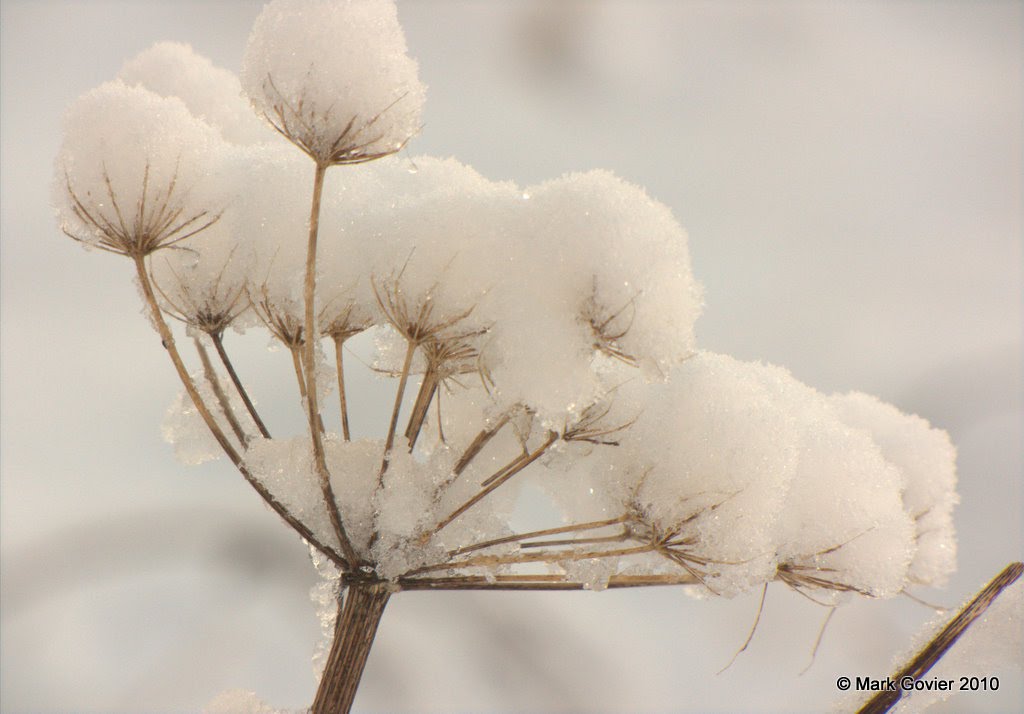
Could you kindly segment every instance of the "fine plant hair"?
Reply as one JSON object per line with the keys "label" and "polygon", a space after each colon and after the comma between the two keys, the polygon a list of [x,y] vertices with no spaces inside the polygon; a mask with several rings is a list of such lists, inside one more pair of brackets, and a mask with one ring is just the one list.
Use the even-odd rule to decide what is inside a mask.
{"label": "fine plant hair", "polygon": [[[779,583],[831,609],[851,599],[897,597],[913,585],[941,585],[955,568],[955,453],[946,433],[863,394],[825,396],[776,367],[701,351],[692,336],[703,294],[691,272],[685,233],[669,210],[639,188],[605,171],[570,174],[526,189],[486,179],[455,160],[399,156],[419,131],[424,91],[390,0],[273,0],[261,13],[250,37],[240,81],[247,103],[226,91],[213,111],[194,108],[212,96],[201,87],[178,98],[149,90],[143,74],[101,85],[69,108],[54,188],[63,232],[77,241],[129,259],[149,318],[182,384],[186,405],[170,416],[172,440],[191,440],[197,420],[269,508],[307,544],[329,590],[333,621],[312,712],[349,712],[379,624],[392,596],[420,590],[545,591],[674,586],[721,598],[761,589],[757,618],[739,656],[754,636],[770,583]],[[281,434],[274,415],[260,409],[231,357],[231,333],[263,330],[281,344],[306,421],[303,434]],[[363,414],[347,390],[344,354],[349,340],[366,332],[377,342],[376,371],[394,379],[394,398],[377,438],[354,438],[350,422]],[[516,495],[525,489],[544,491],[564,515],[560,521],[518,532],[510,523]],[[208,117],[233,116],[244,127],[254,114],[266,122],[239,139]],[[188,68],[201,62],[188,48],[162,45],[152,49]],[[196,355],[185,353],[170,319],[182,325]],[[331,390],[337,389],[338,419],[324,407]]]}

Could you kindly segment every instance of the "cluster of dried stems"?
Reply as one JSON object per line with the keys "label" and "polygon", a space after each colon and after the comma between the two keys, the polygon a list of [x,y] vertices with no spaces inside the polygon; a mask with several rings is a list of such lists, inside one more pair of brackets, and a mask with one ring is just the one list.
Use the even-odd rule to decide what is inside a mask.
{"label": "cluster of dried stems", "polygon": [[[379,621],[390,596],[402,590],[581,590],[589,584],[536,567],[636,555],[660,555],[678,566],[678,573],[643,575],[613,574],[606,583],[609,589],[682,584],[707,586],[716,566],[726,564],[703,555],[693,522],[721,504],[698,509],[688,519],[670,526],[652,526],[637,507],[611,519],[560,525],[469,544],[449,550],[442,559],[413,569],[392,581],[379,580],[367,553],[358,553],[348,534],[334,495],[324,449],[324,424],[317,395],[314,333],[334,342],[343,440],[350,440],[343,360],[344,343],[370,325],[370,320],[351,305],[316,307],[316,263],[321,199],[326,171],[333,165],[362,163],[400,150],[401,146],[371,151],[381,138],[372,132],[379,115],[361,123],[354,117],[339,135],[327,141],[316,132],[322,121],[301,104],[293,107],[282,99],[266,119],[315,161],[301,321],[275,304],[264,290],[222,289],[218,279],[201,295],[158,287],[148,261],[156,251],[174,246],[216,223],[221,214],[205,211],[189,214],[176,176],[163,191],[150,191],[148,164],[143,176],[142,199],[126,213],[107,176],[105,197],[77,196],[69,179],[66,184],[76,214],[94,235],[70,237],[132,259],[151,320],[192,402],[222,450],[260,496],[301,537],[340,569],[347,594],[340,600],[335,636],[312,710],[316,713],[349,711]],[[290,352],[301,400],[305,404],[315,470],[338,546],[323,542],[250,473],[244,454],[254,439],[271,435],[238,376],[224,343],[224,332],[236,317],[250,307]],[[381,313],[407,343],[376,482],[381,489],[393,448],[414,449],[432,403],[440,404],[441,387],[466,374],[477,374],[486,386],[490,378],[480,365],[476,344],[482,332],[460,328],[474,307],[454,315],[438,315],[429,297],[413,305],[402,292],[400,273],[371,281]],[[532,450],[521,437],[522,451],[479,483],[476,493],[419,535],[424,544],[547,453],[560,439],[613,447],[632,423],[608,424],[609,407],[597,405],[587,409],[559,432],[549,431]],[[593,299],[581,308],[580,319],[591,325],[595,348],[632,366],[637,361],[618,345],[629,329],[635,307],[632,300],[611,313],[602,313]],[[200,337],[192,339],[216,406],[208,404],[186,366],[164,314],[186,323],[208,339],[232,385],[226,389]],[[863,592],[834,578],[832,572],[808,559],[780,564],[776,578],[798,592],[819,590]],[[531,414],[520,407],[485,423],[461,455],[439,493],[462,475],[499,432]],[[396,448],[402,407],[417,351],[425,364],[402,437],[406,441]],[[237,414],[227,394],[233,388],[245,406],[245,414]],[[232,432],[226,434],[214,412],[220,412]],[[112,216],[90,206],[107,204]],[[156,294],[160,292],[168,308],[162,308]],[[490,571],[503,565],[502,575]],[[814,555],[826,555],[842,545]]]}

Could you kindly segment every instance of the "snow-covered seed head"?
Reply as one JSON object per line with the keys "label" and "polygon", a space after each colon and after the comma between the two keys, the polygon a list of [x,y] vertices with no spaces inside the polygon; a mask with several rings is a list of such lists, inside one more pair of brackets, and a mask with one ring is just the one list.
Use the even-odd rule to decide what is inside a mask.
{"label": "snow-covered seed head", "polygon": [[631,298],[620,307],[613,310],[603,309],[594,295],[584,305],[581,316],[590,326],[594,341],[594,349],[631,366],[637,366],[637,359],[621,346],[621,342],[629,331],[636,314],[635,298]]}
{"label": "snow-covered seed head", "polygon": [[242,322],[239,318],[248,311],[250,303],[247,293],[247,284],[254,258],[250,246],[232,239],[230,209],[217,223],[188,243],[150,257],[149,269],[154,285],[167,313],[195,329],[212,336],[219,336],[230,326],[240,327]]}
{"label": "snow-covered seed head", "polygon": [[201,270],[195,266],[183,265],[169,259],[162,262],[151,263],[150,271],[154,277],[154,285],[166,305],[165,309],[173,316],[190,326],[212,336],[220,336],[249,306],[245,283],[231,280],[228,264],[223,264],[219,270],[198,280],[194,279],[194,274]]}
{"label": "snow-covered seed head", "polygon": [[342,342],[362,332],[372,326],[373,319],[365,308],[353,300],[347,300],[334,299],[320,310],[318,321],[322,335]]}
{"label": "snow-covered seed head", "polygon": [[419,129],[425,89],[418,79],[416,62],[407,55],[404,35],[398,23],[396,7],[391,0],[274,0],[265,7],[256,21],[247,44],[241,76],[242,86],[256,110],[277,130],[321,165],[362,163],[398,152]]}
{"label": "snow-covered seed head", "polygon": [[409,342],[420,345],[432,340],[453,338],[461,335],[458,325],[474,311],[472,306],[456,314],[438,314],[437,303],[433,298],[433,290],[428,290],[424,296],[410,298],[402,288],[401,272],[384,279],[372,279],[372,286],[378,306],[389,323]]}
{"label": "snow-covered seed head", "polygon": [[212,179],[220,138],[213,129],[193,116],[178,98],[159,96],[139,87],[131,87],[114,80],[83,95],[70,107],[64,121],[64,141],[58,154],[55,193],[63,233],[85,244],[128,257],[142,257],[190,238],[217,222],[224,208]]}
{"label": "snow-covered seed head", "polygon": [[267,282],[261,284],[250,284],[247,288],[247,296],[253,311],[264,324],[273,336],[291,350],[299,349],[303,344],[304,317],[301,303],[293,299],[274,298]]}

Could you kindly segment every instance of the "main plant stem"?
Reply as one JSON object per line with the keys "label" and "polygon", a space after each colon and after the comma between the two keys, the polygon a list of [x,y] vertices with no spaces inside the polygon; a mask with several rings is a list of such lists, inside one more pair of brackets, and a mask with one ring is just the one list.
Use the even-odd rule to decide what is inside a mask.
{"label": "main plant stem", "polygon": [[381,618],[390,596],[390,591],[386,583],[376,582],[358,582],[349,586],[343,597],[334,631],[334,638],[312,708],[312,714],[346,714],[350,711]]}

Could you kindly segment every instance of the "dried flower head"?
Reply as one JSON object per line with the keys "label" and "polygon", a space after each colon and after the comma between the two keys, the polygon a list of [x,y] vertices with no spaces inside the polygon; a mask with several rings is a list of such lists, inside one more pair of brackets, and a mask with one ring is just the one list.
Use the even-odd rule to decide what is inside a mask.
{"label": "dried flower head", "polygon": [[215,173],[219,136],[209,126],[194,117],[179,99],[161,97],[144,89],[112,81],[84,95],[72,105],[65,117],[65,138],[57,159],[56,198],[61,226],[66,235],[85,244],[128,257],[141,257],[183,241],[216,223],[224,208],[211,175]]}
{"label": "dried flower head", "polygon": [[265,117],[273,127],[321,165],[361,163],[395,153],[418,131],[425,90],[417,76],[417,63],[408,56],[394,3],[387,0],[276,0],[266,5],[255,24],[246,49],[241,78],[243,87],[258,113]]}

